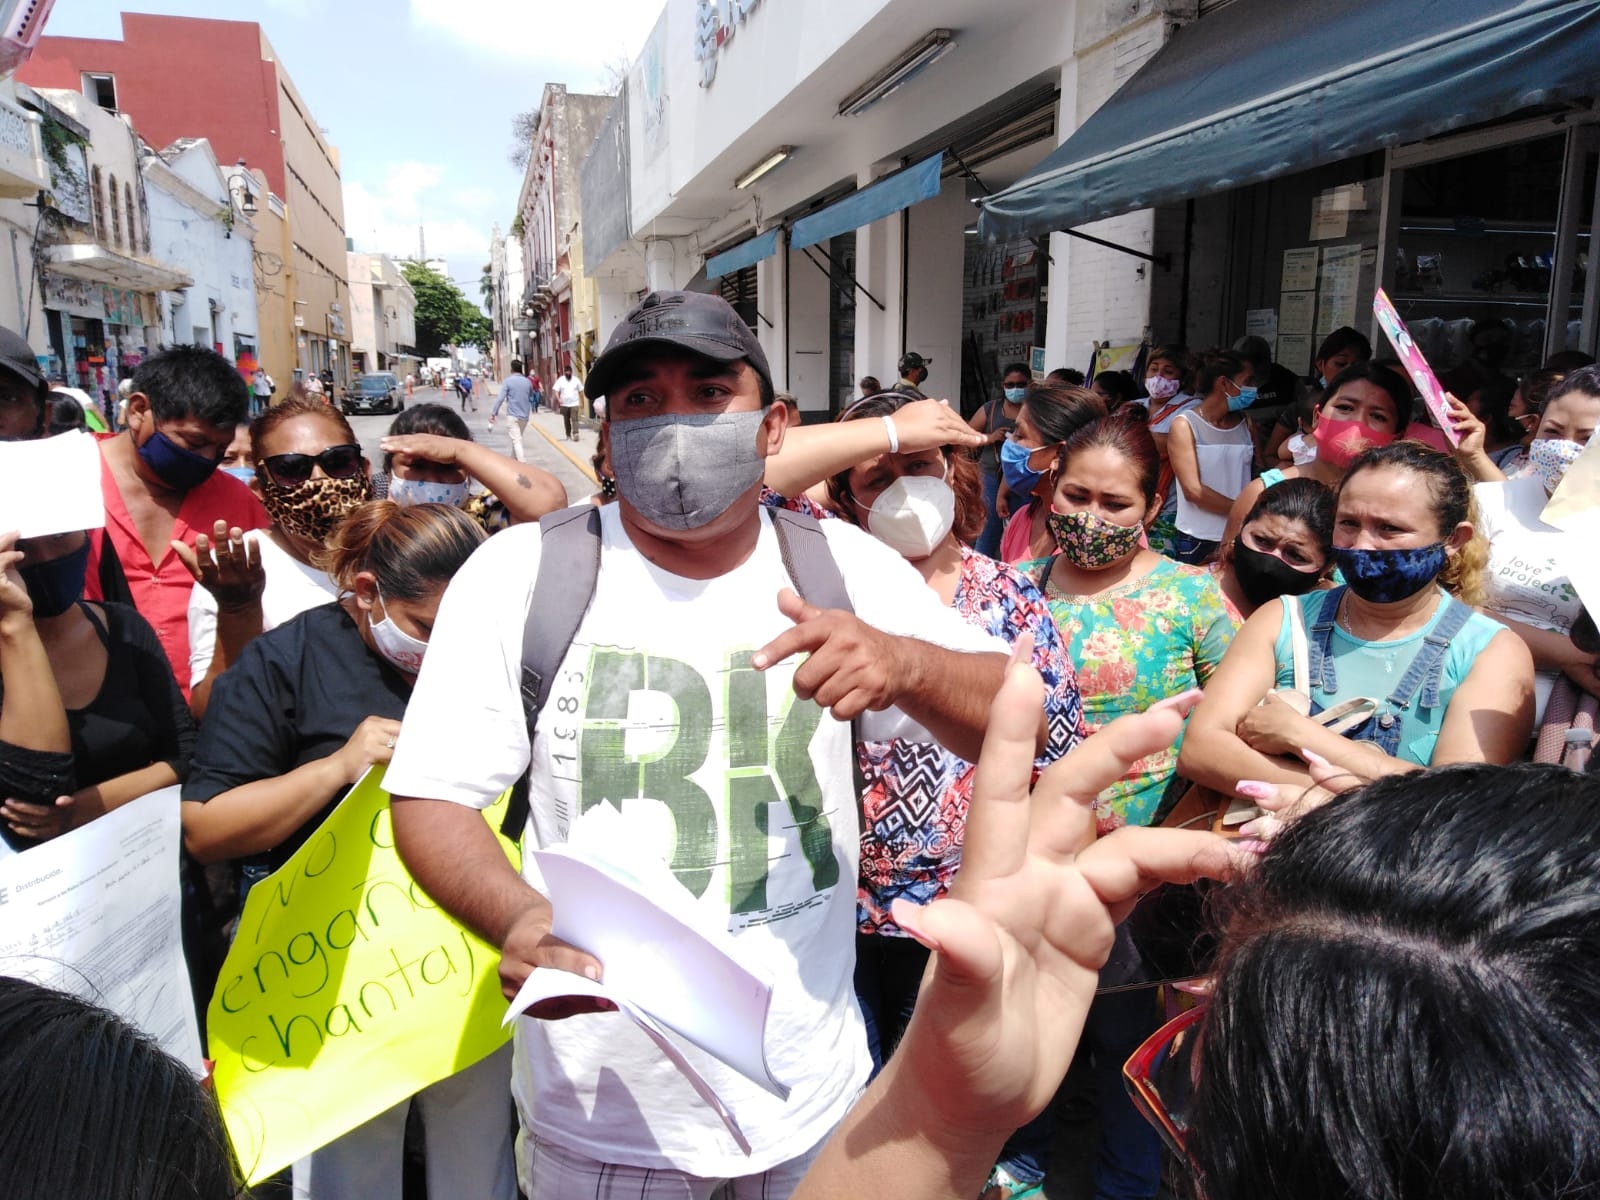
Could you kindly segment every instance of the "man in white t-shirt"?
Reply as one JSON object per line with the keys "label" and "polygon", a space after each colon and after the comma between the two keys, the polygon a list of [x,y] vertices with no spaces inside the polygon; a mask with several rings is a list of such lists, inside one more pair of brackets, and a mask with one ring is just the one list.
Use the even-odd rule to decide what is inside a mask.
{"label": "man in white t-shirt", "polygon": [[489,540],[459,573],[445,596],[387,778],[400,854],[440,905],[502,948],[501,978],[510,996],[536,965],[600,976],[602,964],[550,935],[551,911],[530,856],[522,878],[511,868],[478,813],[532,765],[526,848],[562,843],[579,813],[608,802],[751,957],[765,964],[775,982],[765,1050],[773,1075],[792,1090],[784,1102],[690,1046],[685,1053],[727,1103],[752,1147],[747,1156],[669,1060],[628,1018],[574,997],[552,1002],[517,1022],[515,1093],[524,1128],[523,1185],[533,1200],[596,1193],[707,1198],[733,1180],[733,1195],[785,1197],[862,1088],[870,1067],[852,980],[859,836],[849,719],[860,717],[862,737],[889,736],[914,724],[972,758],[1005,665],[1000,645],[961,620],[899,555],[843,520],[822,523],[857,615],[808,607],[794,595],[769,512],[759,504],[764,458],[780,448],[788,421],[758,341],[720,297],[675,292],[650,294],[622,321],[587,381],[590,392],[608,395],[606,474],[616,480],[617,502],[601,508],[602,547],[595,593],[545,704],[530,752],[520,692],[524,628],[542,546],[538,527],[516,527]]}
{"label": "man in white t-shirt", "polygon": [[584,386],[573,374],[570,367],[566,367],[553,383],[552,388],[563,417],[566,437],[573,442],[579,440],[577,421]]}

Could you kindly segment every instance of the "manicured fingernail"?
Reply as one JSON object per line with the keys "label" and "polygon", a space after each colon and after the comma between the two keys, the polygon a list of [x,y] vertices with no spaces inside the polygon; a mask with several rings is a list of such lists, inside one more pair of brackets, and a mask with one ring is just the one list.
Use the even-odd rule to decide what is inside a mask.
{"label": "manicured fingernail", "polygon": [[599,977],[599,972],[593,965],[584,967],[584,975],[592,981],[598,981]]}
{"label": "manicured fingernail", "polygon": [[1235,786],[1234,791],[1239,796],[1251,799],[1271,799],[1276,796],[1277,790],[1275,785],[1263,781],[1253,780],[1241,780]]}
{"label": "manicured fingernail", "polygon": [[1308,764],[1315,766],[1327,766],[1331,765],[1328,759],[1308,749],[1303,748],[1299,751],[1302,757]]}
{"label": "manicured fingernail", "polygon": [[926,931],[922,924],[921,907],[902,900],[896,900],[891,907],[891,916],[900,929],[926,948],[934,952],[939,952],[942,948],[938,940]]}
{"label": "manicured fingernail", "polygon": [[1269,843],[1260,839],[1240,838],[1234,842],[1234,847],[1239,850],[1256,855],[1264,854],[1269,847]]}
{"label": "manicured fingernail", "polygon": [[1165,699],[1152,706],[1149,711],[1171,709],[1186,714],[1199,702],[1203,695],[1202,689],[1194,688],[1174,696]]}
{"label": "manicured fingernail", "polygon": [[766,654],[753,654],[751,660],[752,666],[758,670],[765,669],[769,663]]}

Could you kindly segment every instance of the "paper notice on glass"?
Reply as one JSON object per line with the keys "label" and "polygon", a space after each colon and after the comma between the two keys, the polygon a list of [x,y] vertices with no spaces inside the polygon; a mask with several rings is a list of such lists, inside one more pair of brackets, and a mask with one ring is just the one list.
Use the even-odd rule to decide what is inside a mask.
{"label": "paper notice on glass", "polygon": [[25,538],[104,527],[105,513],[101,487],[101,456],[95,439],[86,432],[76,431],[49,438],[17,442],[0,442],[0,532],[16,530]]}
{"label": "paper notice on glass", "polygon": [[1318,247],[1293,248],[1284,251],[1280,292],[1314,291],[1317,285],[1317,277],[1321,251]]}
{"label": "paper notice on glass", "polygon": [[0,973],[24,978],[83,997],[116,1013],[158,1041],[164,1049],[201,1074],[203,1067],[199,1032],[181,940],[179,852],[181,837],[178,788],[174,786],[132,801],[69,833],[0,862]]}
{"label": "paper notice on glass", "polygon": [[1310,336],[1313,330],[1316,298],[1316,292],[1285,292],[1281,294],[1278,321],[1278,336]]}
{"label": "paper notice on glass", "polygon": [[[593,955],[605,965],[602,983],[562,971],[534,970],[510,1006],[507,1021],[544,999],[574,995],[608,998],[660,1045],[670,1031],[782,1100],[790,1090],[772,1075],[765,1056],[765,1029],[773,995],[768,972],[749,960],[726,930],[708,922],[694,899],[660,859],[631,850],[620,815],[611,805],[598,805],[573,825],[571,843],[530,853],[552,907],[552,934]],[[742,1146],[748,1145],[723,1102],[679,1052],[662,1048],[719,1115]]]}
{"label": "paper notice on glass", "polygon": [[1297,375],[1305,376],[1311,373],[1312,340],[1308,334],[1298,334],[1292,335],[1280,333],[1277,342],[1277,361]]}
{"label": "paper notice on glass", "polygon": [[1356,318],[1357,306],[1356,295],[1362,247],[1358,243],[1325,248],[1323,254],[1318,304],[1319,309],[1318,332],[1324,335],[1339,327],[1353,325]]}
{"label": "paper notice on glass", "polygon": [[1278,333],[1278,314],[1276,308],[1248,309],[1245,315],[1245,335],[1250,336],[1259,336],[1271,343]]}

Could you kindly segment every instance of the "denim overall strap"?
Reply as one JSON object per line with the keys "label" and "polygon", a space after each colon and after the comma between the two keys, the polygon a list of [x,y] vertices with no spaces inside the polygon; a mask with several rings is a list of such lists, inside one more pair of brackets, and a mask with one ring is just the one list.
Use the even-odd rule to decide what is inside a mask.
{"label": "denim overall strap", "polygon": [[1308,667],[1309,685],[1314,696],[1318,692],[1331,696],[1337,692],[1337,680],[1331,652],[1331,641],[1339,605],[1346,589],[1340,586],[1324,593],[1321,605],[1308,632]]}
{"label": "denim overall strap", "polygon": [[1385,701],[1389,712],[1398,712],[1408,708],[1418,689],[1422,689],[1421,707],[1428,709],[1438,708],[1440,700],[1440,684],[1444,662],[1452,639],[1458,634],[1473,614],[1473,609],[1452,597],[1444,595],[1445,611],[1414,658],[1393,692]]}

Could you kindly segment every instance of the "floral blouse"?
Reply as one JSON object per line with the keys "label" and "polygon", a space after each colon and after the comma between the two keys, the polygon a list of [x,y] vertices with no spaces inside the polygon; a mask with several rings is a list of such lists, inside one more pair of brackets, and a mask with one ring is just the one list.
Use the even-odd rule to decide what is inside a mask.
{"label": "floral blouse", "polygon": [[[1185,565],[1163,558],[1147,575],[1093,596],[1069,595],[1047,581],[1052,559],[1039,559],[1018,567],[1034,579],[1043,579],[1046,600],[1076,667],[1087,729],[1092,732],[1127,713],[1137,712],[1208,681],[1242,621],[1206,568]],[[1175,774],[1179,744],[1142,759],[1098,798],[1097,815],[1101,834],[1124,825],[1150,825]]]}
{"label": "floral blouse", "polygon": [[[966,819],[972,795],[975,766],[937,743],[897,739],[856,743],[863,788],[858,928],[862,933],[904,936],[889,916],[893,900],[901,897],[922,906],[944,895],[960,863]],[[1047,743],[1035,766],[1039,769],[1065,754],[1085,736],[1078,683],[1055,623],[1038,588],[1019,570],[963,547],[961,574],[951,606],[969,622],[1012,645],[1026,632],[1034,637],[1033,664],[1046,684]],[[763,503],[804,512],[821,520],[835,515],[802,498],[791,501],[770,490],[763,493]]]}

